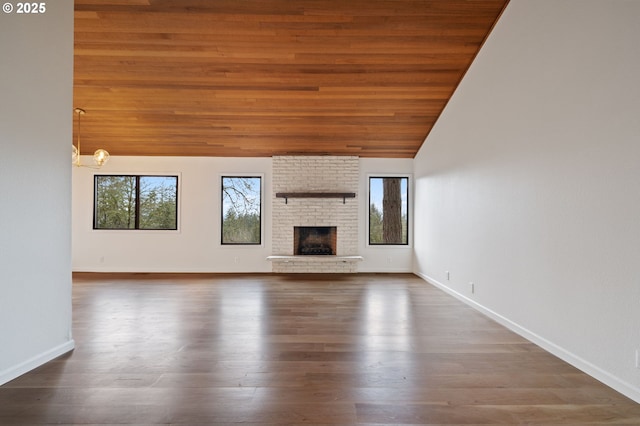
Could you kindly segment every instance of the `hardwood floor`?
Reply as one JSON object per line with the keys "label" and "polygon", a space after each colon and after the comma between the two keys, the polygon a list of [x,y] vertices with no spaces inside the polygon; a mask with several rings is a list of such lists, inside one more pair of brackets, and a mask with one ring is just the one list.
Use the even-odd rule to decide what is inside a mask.
{"label": "hardwood floor", "polygon": [[0,387],[0,425],[70,424],[160,424],[201,425],[247,423],[266,425],[350,425],[383,424],[406,425],[573,424],[640,425],[640,406],[414,276],[402,274],[288,275],[211,275],[81,274],[74,277],[74,351]]}

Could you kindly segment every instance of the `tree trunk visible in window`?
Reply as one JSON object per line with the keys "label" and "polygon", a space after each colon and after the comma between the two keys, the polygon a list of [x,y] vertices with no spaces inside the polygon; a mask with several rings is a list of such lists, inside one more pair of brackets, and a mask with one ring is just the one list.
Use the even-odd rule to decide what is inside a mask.
{"label": "tree trunk visible in window", "polygon": [[402,217],[401,208],[402,204],[401,195],[401,178],[383,178],[383,239],[385,243],[402,243]]}
{"label": "tree trunk visible in window", "polygon": [[127,177],[126,180],[128,184],[125,188],[127,199],[127,229],[135,229],[136,211],[136,179],[133,177]]}

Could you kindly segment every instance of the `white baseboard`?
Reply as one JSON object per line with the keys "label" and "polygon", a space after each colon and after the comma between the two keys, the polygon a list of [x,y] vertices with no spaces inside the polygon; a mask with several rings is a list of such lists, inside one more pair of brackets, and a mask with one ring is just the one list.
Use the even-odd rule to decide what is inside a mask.
{"label": "white baseboard", "polygon": [[0,371],[0,386],[48,362],[74,349],[75,347],[75,341],[72,339],[60,345],[33,357],[17,365],[4,370],[5,371]]}
{"label": "white baseboard", "polygon": [[160,274],[165,273],[206,273],[218,273],[222,274],[227,273],[271,273],[271,264],[266,264],[268,268],[263,268],[243,269],[239,267],[236,270],[228,268],[223,269],[215,268],[194,268],[156,267],[150,268],[128,267],[105,267],[83,266],[75,266],[72,268],[72,272],[86,273],[142,273],[147,274],[156,273]]}
{"label": "white baseboard", "polygon": [[362,273],[378,273],[382,274],[386,273],[393,274],[412,274],[412,270],[405,268],[373,268],[363,267],[365,268],[359,266],[357,272]]}
{"label": "white baseboard", "polygon": [[[222,270],[199,268],[186,269],[182,268],[146,268],[142,269],[138,268],[114,268],[78,267],[74,267],[72,272],[87,273],[163,273],[218,273],[222,274],[229,273],[246,273],[250,274],[255,273],[272,273],[272,269],[264,270],[243,270],[239,268],[236,270],[226,269]],[[413,273],[412,268],[386,268],[374,267],[374,268],[358,265],[357,272],[366,273]]]}
{"label": "white baseboard", "polygon": [[462,294],[457,292],[425,274],[416,272],[417,275],[427,282],[442,290],[482,313],[514,332],[537,345],[566,362],[570,364],[596,379],[615,390],[637,402],[640,403],[640,388],[636,387],[629,383],[572,353],[552,342],[512,321],[505,317],[487,308]]}

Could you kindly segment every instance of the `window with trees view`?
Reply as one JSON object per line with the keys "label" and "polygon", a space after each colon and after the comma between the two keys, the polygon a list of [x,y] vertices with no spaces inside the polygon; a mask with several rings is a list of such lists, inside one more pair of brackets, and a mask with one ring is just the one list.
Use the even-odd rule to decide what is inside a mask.
{"label": "window with trees view", "polygon": [[178,176],[104,175],[95,175],[94,186],[94,229],[128,229],[151,230],[177,230],[177,198]]}
{"label": "window with trees view", "polygon": [[408,177],[369,177],[369,245],[408,245]]}
{"label": "window with trees view", "polygon": [[221,240],[222,244],[261,244],[261,177],[249,176],[222,176],[222,236]]}

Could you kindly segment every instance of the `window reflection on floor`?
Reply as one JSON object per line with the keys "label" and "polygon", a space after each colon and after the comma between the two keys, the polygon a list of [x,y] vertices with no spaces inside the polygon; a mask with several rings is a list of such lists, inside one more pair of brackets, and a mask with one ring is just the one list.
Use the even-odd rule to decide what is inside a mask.
{"label": "window reflection on floor", "polygon": [[229,286],[220,294],[219,303],[219,317],[216,326],[221,339],[218,343],[222,349],[238,354],[238,357],[257,359],[264,355],[266,349],[263,337],[267,334],[268,324],[265,317],[264,289],[257,285],[240,289]]}
{"label": "window reflection on floor", "polygon": [[367,373],[361,377],[366,382],[361,385],[374,386],[378,382],[394,382],[400,385],[411,379],[413,367],[411,348],[413,336],[409,296],[406,288],[402,286],[391,288],[387,285],[383,287],[374,285],[366,288],[363,302],[362,343],[367,350],[363,351],[363,362],[366,363]]}

